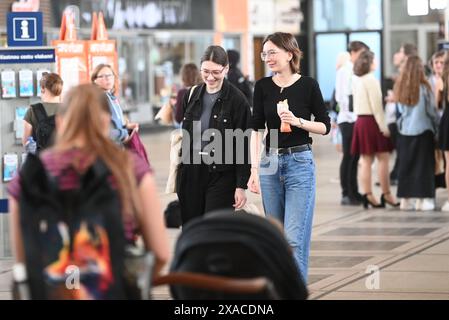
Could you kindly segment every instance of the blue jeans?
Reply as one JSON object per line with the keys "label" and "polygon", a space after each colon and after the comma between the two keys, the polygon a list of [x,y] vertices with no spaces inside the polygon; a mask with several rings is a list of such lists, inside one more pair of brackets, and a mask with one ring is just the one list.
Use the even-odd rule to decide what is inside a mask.
{"label": "blue jeans", "polygon": [[259,173],[263,204],[266,215],[276,218],[284,225],[284,229],[287,240],[293,251],[294,258],[304,282],[307,283],[308,273],[308,263],[310,248],[313,215],[315,203],[315,166],[312,152],[311,150],[289,154],[280,155],[274,154],[267,154],[262,156]]}

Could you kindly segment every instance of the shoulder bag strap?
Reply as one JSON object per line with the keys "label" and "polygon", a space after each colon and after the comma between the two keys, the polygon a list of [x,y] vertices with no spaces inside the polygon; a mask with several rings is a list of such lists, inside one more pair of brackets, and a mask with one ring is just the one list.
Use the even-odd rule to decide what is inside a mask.
{"label": "shoulder bag strap", "polygon": [[191,87],[189,94],[188,103],[189,103],[194,92],[194,91],[198,85],[193,85],[195,86]]}

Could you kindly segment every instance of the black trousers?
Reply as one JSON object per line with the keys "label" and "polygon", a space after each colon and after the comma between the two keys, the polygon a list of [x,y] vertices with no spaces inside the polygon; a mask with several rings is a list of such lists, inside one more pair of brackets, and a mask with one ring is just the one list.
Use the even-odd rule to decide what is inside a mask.
{"label": "black trousers", "polygon": [[397,124],[396,123],[392,123],[388,125],[388,128],[390,132],[390,138],[392,141],[396,149],[396,156],[394,165],[392,170],[390,173],[390,180],[397,180],[398,178],[398,165],[399,161],[398,152],[398,140],[399,136]]}
{"label": "black trousers", "polygon": [[193,219],[201,216],[215,210],[221,209],[232,208],[235,201],[234,197],[236,188],[236,177],[235,172],[230,170],[222,172],[209,172],[208,166],[204,164],[195,164],[193,165],[182,165],[179,170],[179,174],[177,183],[178,187],[177,193],[180,205],[182,224],[184,225]]}
{"label": "black trousers", "polygon": [[347,196],[352,199],[357,199],[359,195],[358,189],[357,174],[359,155],[351,155],[351,148],[353,133],[354,123],[343,122],[339,126],[342,137],[342,143],[343,157],[340,166],[340,181],[342,192],[343,197]]}
{"label": "black trousers", "polygon": [[398,183],[397,196],[401,198],[435,198],[435,176],[434,137],[432,131],[427,131],[417,136],[408,136],[398,135],[398,156],[399,160],[398,175]]}

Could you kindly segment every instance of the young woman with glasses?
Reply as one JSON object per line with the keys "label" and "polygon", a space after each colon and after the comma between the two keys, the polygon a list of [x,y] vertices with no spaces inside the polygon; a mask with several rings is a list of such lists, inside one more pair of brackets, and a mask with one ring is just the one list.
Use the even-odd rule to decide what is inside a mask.
{"label": "young woman with glasses", "polygon": [[119,144],[126,144],[131,139],[132,135],[138,131],[138,124],[127,122],[124,117],[122,108],[118,99],[115,95],[115,86],[116,76],[111,66],[107,64],[99,64],[93,71],[91,77],[91,81],[105,91],[106,93],[111,111],[111,123],[110,136],[112,140]]}
{"label": "young woman with glasses", "polygon": [[[309,250],[313,215],[315,203],[315,166],[311,149],[312,140],[308,133],[328,134],[330,130],[330,119],[326,110],[318,83],[314,79],[300,75],[300,59],[302,54],[294,37],[290,34],[278,32],[265,37],[261,58],[275,75],[258,80],[255,85],[252,125],[253,131],[251,138],[251,176],[248,184],[249,190],[259,194],[261,190],[265,214],[276,218],[283,224],[287,239],[293,250],[294,257],[303,280],[307,283]],[[278,113],[277,107],[279,103],[286,100],[289,106]],[[262,147],[263,130],[268,127],[268,133]],[[289,126],[290,130],[281,130],[281,122]],[[312,115],[316,118],[310,121]]]}
{"label": "young woman with glasses", "polygon": [[245,188],[250,174],[249,155],[244,143],[240,146],[237,141],[238,137],[233,139],[234,130],[242,129],[241,134],[249,128],[251,114],[250,107],[245,97],[238,89],[231,85],[225,77],[229,69],[226,51],[221,46],[209,46],[201,59],[200,72],[204,83],[190,89],[184,96],[182,125],[183,133],[182,162],[178,170],[177,183],[177,192],[180,204],[182,221],[184,225],[194,218],[218,209],[229,208],[241,209],[246,202]]}

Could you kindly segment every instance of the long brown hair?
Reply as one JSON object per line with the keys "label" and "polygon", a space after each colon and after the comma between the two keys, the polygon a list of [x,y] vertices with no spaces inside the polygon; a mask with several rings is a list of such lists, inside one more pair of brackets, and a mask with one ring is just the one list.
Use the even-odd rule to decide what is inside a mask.
{"label": "long brown hair", "polygon": [[449,101],[449,89],[448,91],[449,85],[449,54],[446,54],[445,59],[443,71],[443,77],[442,75],[444,86],[442,100],[442,105],[444,109],[446,106],[446,101]]}
{"label": "long brown hair", "polygon": [[84,84],[73,88],[67,93],[63,105],[58,110],[58,115],[65,119],[66,126],[64,132],[58,132],[54,149],[63,151],[73,147],[74,141],[79,138],[83,138],[84,143],[83,150],[96,159],[101,159],[110,170],[116,182],[121,200],[122,212],[128,216],[133,214],[135,209],[139,210],[140,206],[137,195],[136,182],[132,167],[131,161],[127,153],[116,145],[104,132],[103,123],[102,119],[106,113],[110,114],[107,98],[103,90],[96,86],[91,84]]}
{"label": "long brown hair", "polygon": [[183,65],[183,66],[181,70],[181,76],[183,84],[187,87],[191,87],[199,83],[201,78],[200,75],[198,68],[194,63],[190,63]]}
{"label": "long brown hair", "polygon": [[410,56],[406,61],[405,65],[401,70],[400,74],[394,85],[394,96],[396,97],[396,101],[404,105],[410,106],[414,106],[419,103],[420,93],[420,86],[423,85],[429,90],[431,91],[431,87],[425,76],[424,67],[421,59],[417,56]]}

